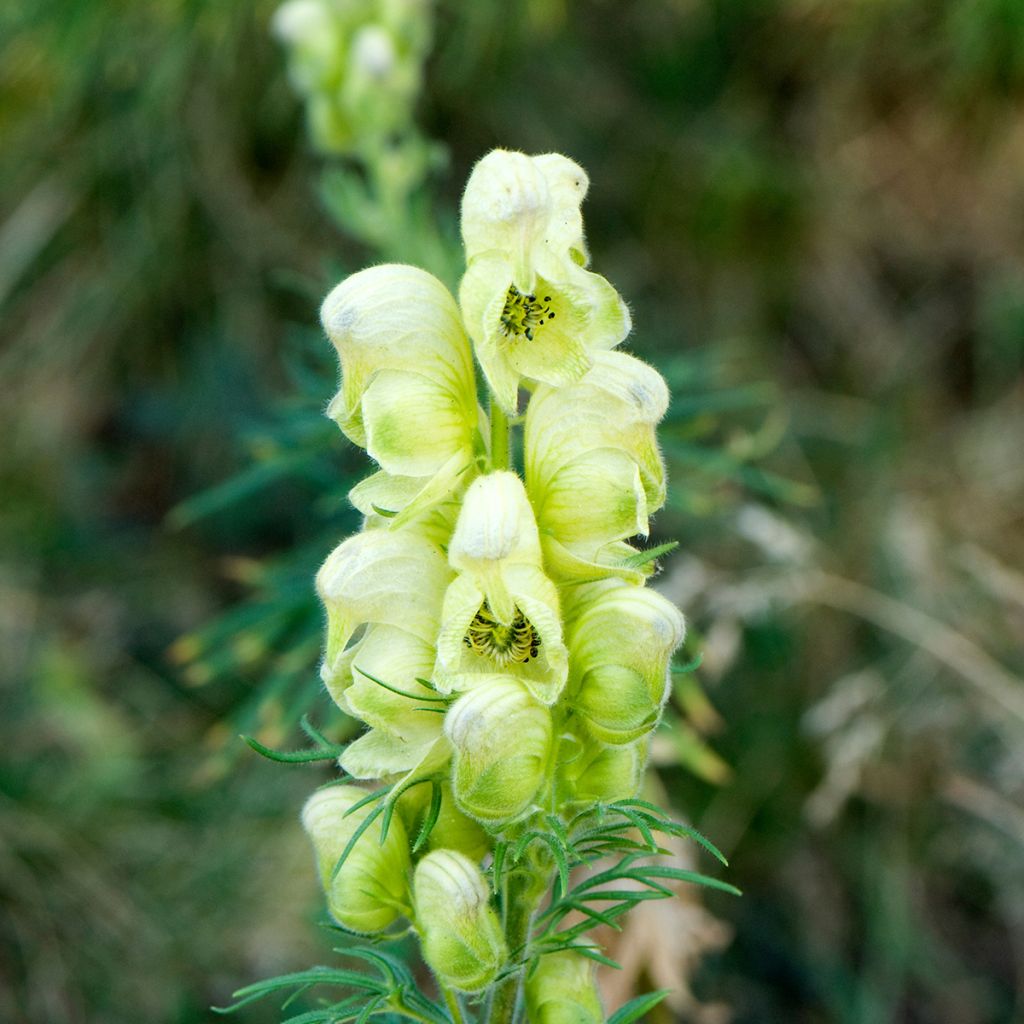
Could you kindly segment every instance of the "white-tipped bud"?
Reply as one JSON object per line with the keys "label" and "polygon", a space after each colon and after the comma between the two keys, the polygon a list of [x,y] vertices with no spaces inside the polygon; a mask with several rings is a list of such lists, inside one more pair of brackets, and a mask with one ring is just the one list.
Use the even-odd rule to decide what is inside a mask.
{"label": "white-tipped bud", "polygon": [[594,962],[579,954],[569,951],[542,956],[526,983],[526,1001],[529,1021],[533,1024],[601,1024],[605,1019],[594,977]]}
{"label": "white-tipped bud", "polygon": [[490,891],[479,867],[465,855],[454,850],[440,849],[427,854],[416,866],[413,885],[416,922],[421,936],[424,959],[445,983],[463,991],[476,992],[490,984],[507,959],[508,953],[498,918],[490,904]]}
{"label": "white-tipped bud", "polygon": [[327,898],[328,909],[334,919],[345,928],[365,935],[382,931],[400,916],[400,907],[408,904],[409,846],[401,820],[392,818],[386,839],[381,844],[381,821],[380,817],[362,834],[335,875],[335,867],[355,832],[371,811],[368,806],[346,816],[346,812],[367,794],[365,790],[352,786],[335,786],[318,791],[309,798],[302,812],[302,823],[314,846],[319,873]]}
{"label": "white-tipped bud", "polygon": [[453,788],[458,805],[468,814],[490,825],[514,820],[529,809],[547,775],[552,741],[551,713],[514,677],[496,675],[489,677],[481,676],[478,684],[455,702],[445,718],[445,731],[453,747]]}

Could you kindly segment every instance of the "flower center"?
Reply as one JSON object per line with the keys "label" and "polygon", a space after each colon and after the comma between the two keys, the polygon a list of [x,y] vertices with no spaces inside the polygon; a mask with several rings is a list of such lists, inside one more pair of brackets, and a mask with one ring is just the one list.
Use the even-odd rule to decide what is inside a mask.
{"label": "flower center", "polygon": [[463,640],[464,644],[476,653],[489,658],[503,667],[513,663],[526,663],[537,656],[541,641],[534,627],[518,608],[511,625],[503,625],[496,619],[485,601],[473,619]]}
{"label": "flower center", "polygon": [[549,321],[554,319],[556,314],[550,307],[552,296],[546,295],[540,301],[535,295],[521,293],[514,285],[510,285],[507,292],[505,304],[500,317],[501,329],[507,337],[518,339],[524,337],[531,342],[534,338],[534,332]]}

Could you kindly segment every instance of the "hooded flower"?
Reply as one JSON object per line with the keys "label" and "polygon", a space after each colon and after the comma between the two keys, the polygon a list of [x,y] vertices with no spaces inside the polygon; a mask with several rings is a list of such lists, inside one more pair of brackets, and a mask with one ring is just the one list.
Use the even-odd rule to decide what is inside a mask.
{"label": "hooded flower", "polygon": [[329,689],[337,684],[337,673],[346,671],[347,663],[341,656],[359,625],[378,623],[393,625],[429,645],[437,638],[441,598],[452,574],[440,550],[428,540],[413,531],[369,530],[348,538],[332,551],[317,574],[316,587],[327,614],[327,640],[322,675]]}
{"label": "hooded flower", "polygon": [[408,905],[407,879],[410,869],[408,840],[400,820],[392,819],[387,836],[383,840],[380,817],[362,834],[338,871],[335,866],[354,834],[371,810],[368,806],[353,813],[346,812],[366,796],[366,790],[346,785],[321,789],[310,797],[302,811],[302,823],[314,846],[318,868],[331,915],[344,927],[363,934],[379,932],[397,919],[403,907]]}
{"label": "hooded flower", "polygon": [[416,922],[421,937],[424,959],[446,984],[465,991],[479,991],[491,983],[508,958],[508,952],[498,918],[490,903],[490,891],[478,865],[455,850],[439,849],[424,856],[416,867],[413,886]]}
{"label": "hooded flower", "polygon": [[[654,432],[668,405],[667,385],[655,370],[624,352],[597,352],[592,369],[579,382],[560,389],[544,386],[537,389],[528,406],[524,439],[526,481],[543,542],[546,562],[568,577],[595,579],[636,553],[620,542],[633,535],[647,535],[649,518],[665,501],[664,467]],[[643,575],[624,569],[625,577],[639,582]]]}
{"label": "hooded flower", "polygon": [[567,633],[570,652],[570,687],[574,710],[584,719],[589,733],[602,742],[616,744],[631,743],[656,727],[669,687],[669,659],[684,637],[684,619],[676,607],[657,592],[616,580],[588,586],[573,609]]}
{"label": "hooded flower", "polygon": [[540,540],[522,481],[513,473],[502,471],[478,478],[469,486],[449,547],[449,563],[458,573],[445,594],[434,679],[442,693],[471,687],[477,675],[504,672],[516,676],[543,702],[552,703],[561,691],[567,675],[567,657],[562,635],[557,589],[542,571]]}
{"label": "hooded flower", "polygon": [[[441,599],[452,574],[437,546],[414,531],[368,530],[346,540],[331,553],[317,576],[317,589],[327,612],[327,646],[321,674],[330,694],[343,710],[368,722],[372,730],[349,745],[342,757],[343,767],[357,778],[375,778],[408,771],[422,761],[441,735],[441,714],[432,712],[437,696],[416,680],[428,677],[434,660],[434,642],[439,628]],[[350,642],[360,626],[364,631],[355,643]]]}
{"label": "hooded flower", "polygon": [[585,172],[568,158],[555,154],[532,157],[516,152],[495,150],[482,159],[472,172],[463,197],[461,220],[468,267],[460,288],[460,304],[482,368],[499,402],[508,411],[515,412],[521,377],[560,386],[578,379],[590,367],[592,350],[614,348],[630,330],[629,310],[607,280],[585,269],[587,260],[580,207],[589,184]]}
{"label": "hooded flower", "polygon": [[444,728],[453,750],[452,787],[461,810],[487,824],[505,823],[518,817],[530,808],[545,779],[549,766],[552,741],[552,722],[550,710],[534,698],[522,684],[510,676],[496,675],[481,678],[479,685],[459,698],[446,715]]}
{"label": "hooded flower", "polygon": [[416,267],[383,264],[347,277],[326,297],[321,310],[322,323],[337,351],[341,367],[341,388],[327,409],[350,440],[365,448],[382,470],[353,488],[350,499],[366,516],[377,510],[388,516],[406,510],[393,521],[395,526],[450,495],[483,448],[471,355],[454,300],[439,280]]}

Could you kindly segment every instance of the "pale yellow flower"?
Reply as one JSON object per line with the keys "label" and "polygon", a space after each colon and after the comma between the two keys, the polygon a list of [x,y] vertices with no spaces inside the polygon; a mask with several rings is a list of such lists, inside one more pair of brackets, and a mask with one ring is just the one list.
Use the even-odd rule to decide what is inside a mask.
{"label": "pale yellow flower", "polygon": [[446,592],[442,609],[434,680],[443,693],[472,687],[475,676],[503,671],[516,676],[544,703],[552,703],[561,691],[567,675],[567,656],[562,637],[558,590],[542,571],[540,539],[523,483],[514,473],[502,471],[477,478],[468,489],[448,550],[450,564],[458,573]]}
{"label": "pale yellow flower", "polygon": [[347,277],[323,300],[321,322],[337,351],[341,368],[341,387],[327,410],[350,439],[364,448],[382,470],[354,488],[350,499],[363,512],[400,513],[393,526],[447,498],[461,485],[484,446],[471,354],[454,300],[438,279],[416,267],[383,264]]}
{"label": "pale yellow flower", "polygon": [[613,348],[625,338],[630,328],[629,310],[606,279],[585,269],[586,257],[580,206],[588,185],[584,170],[567,158],[554,153],[533,157],[497,149],[478,162],[468,181],[462,204],[462,230],[468,266],[460,288],[460,305],[481,366],[497,399],[507,411],[515,411],[521,378],[563,385],[579,378],[590,367],[592,350]]}
{"label": "pale yellow flower", "polygon": [[526,483],[540,531],[546,563],[563,575],[578,579],[599,578],[618,567],[624,577],[636,581],[643,575],[620,567],[634,552],[622,543],[627,538],[648,533],[650,516],[665,502],[664,464],[657,445],[655,428],[668,407],[668,390],[661,376],[652,368],[624,352],[596,353],[593,367],[581,380],[564,388],[538,387],[527,410],[524,439]]}

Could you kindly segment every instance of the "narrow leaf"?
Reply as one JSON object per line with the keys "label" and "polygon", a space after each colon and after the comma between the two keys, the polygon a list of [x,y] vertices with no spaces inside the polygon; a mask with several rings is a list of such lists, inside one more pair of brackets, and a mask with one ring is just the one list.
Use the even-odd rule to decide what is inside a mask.
{"label": "narrow leaf", "polygon": [[638,1020],[664,1000],[671,990],[661,990],[647,995],[634,998],[624,1005],[609,1018],[607,1024],[630,1024]]}

